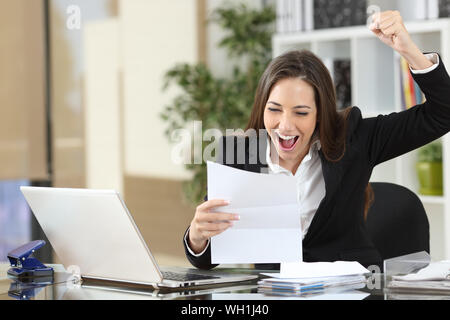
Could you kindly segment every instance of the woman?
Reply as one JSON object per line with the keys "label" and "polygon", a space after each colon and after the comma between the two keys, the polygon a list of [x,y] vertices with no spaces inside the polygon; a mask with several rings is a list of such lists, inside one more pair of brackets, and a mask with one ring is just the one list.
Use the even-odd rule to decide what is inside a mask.
{"label": "woman", "polygon": [[[402,112],[363,120],[358,107],[348,108],[339,114],[336,110],[336,101],[333,83],[325,66],[316,56],[307,51],[293,51],[276,58],[270,63],[260,80],[248,128],[267,130],[267,158],[255,165],[245,164],[231,164],[238,169],[260,172],[266,167],[271,174],[292,174],[297,180],[303,232],[303,260],[307,262],[344,260],[359,261],[363,266],[382,265],[381,257],[373,245],[366,231],[364,220],[371,201],[370,176],[374,167],[378,164],[408,152],[439,138],[450,130],[450,79],[440,58],[436,53],[424,55],[413,42],[404,26],[401,16],[398,11],[387,11],[374,16],[370,29],[382,42],[391,47],[407,60],[414,78],[424,93],[427,101],[423,104]],[[211,263],[209,239],[231,227],[238,216],[232,213],[209,214],[210,209],[226,205],[226,201],[213,199],[199,205],[184,238],[187,257],[194,266],[206,269],[214,267]],[[234,143],[237,137],[227,137],[221,147],[224,154],[228,143]]]}

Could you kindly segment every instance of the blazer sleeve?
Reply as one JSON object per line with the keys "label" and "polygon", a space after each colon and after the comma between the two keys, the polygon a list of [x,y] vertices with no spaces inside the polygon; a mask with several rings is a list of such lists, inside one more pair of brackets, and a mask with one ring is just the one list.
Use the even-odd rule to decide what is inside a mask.
{"label": "blazer sleeve", "polygon": [[362,119],[360,112],[351,112],[349,122],[354,124],[353,128],[356,135],[356,139],[360,139],[361,148],[366,148],[369,164],[373,167],[381,163],[411,151],[435,140],[439,138],[450,131],[450,78],[440,56],[438,54],[439,60],[438,66],[434,70],[421,74],[411,73],[417,83],[425,96],[426,100],[423,104],[417,105],[407,110],[387,115],[382,115],[372,118]]}
{"label": "blazer sleeve", "polygon": [[[203,253],[202,255],[196,256],[192,255],[187,246],[188,245],[184,239],[186,237],[183,237],[183,243],[185,251],[186,256],[189,262],[196,268],[208,270],[218,266],[218,264],[212,264],[211,261],[211,242],[210,240],[206,249]],[[186,236],[188,236],[189,228],[188,228],[185,233]]]}

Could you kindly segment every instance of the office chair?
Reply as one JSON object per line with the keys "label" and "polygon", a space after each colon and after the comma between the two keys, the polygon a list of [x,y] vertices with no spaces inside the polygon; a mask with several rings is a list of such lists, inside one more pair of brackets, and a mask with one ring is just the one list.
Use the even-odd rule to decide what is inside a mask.
{"label": "office chair", "polygon": [[383,260],[407,254],[423,251],[430,252],[429,245],[429,222],[423,205],[419,198],[415,193],[404,187],[397,184],[376,182],[371,184],[374,194],[374,201],[367,214],[366,226],[373,243],[378,250]]}

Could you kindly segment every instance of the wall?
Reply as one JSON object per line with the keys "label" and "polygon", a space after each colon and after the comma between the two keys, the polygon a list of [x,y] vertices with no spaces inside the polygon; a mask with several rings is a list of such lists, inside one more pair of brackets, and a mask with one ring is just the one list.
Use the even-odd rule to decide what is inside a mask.
{"label": "wall", "polygon": [[201,33],[198,16],[202,11],[200,6],[204,2],[195,0],[152,1],[140,0],[118,1],[118,18],[87,23],[84,28],[84,51],[86,67],[84,83],[86,162],[86,188],[113,188],[120,191],[144,238],[159,262],[180,265],[187,264],[181,238],[194,213],[193,206],[183,201],[182,182],[191,177],[181,164],[173,164],[171,157],[172,146],[164,134],[166,124],[160,119],[160,114],[178,92],[175,88],[162,92],[164,73],[178,63],[196,63],[206,40]]}
{"label": "wall", "polygon": [[197,61],[197,35],[196,0],[174,0],[170,1],[158,0],[149,1],[143,0],[125,0],[120,2],[121,45],[124,73],[124,137],[125,173],[129,175],[176,179],[181,179],[190,177],[181,165],[175,165],[171,160],[171,146],[164,135],[165,125],[161,120],[159,115],[175,94],[175,89],[165,93],[161,93],[164,73],[177,63],[185,62],[192,63]]}
{"label": "wall", "polygon": [[[156,0],[123,0],[118,2],[117,19],[107,20],[90,23],[84,28],[86,57],[85,94],[86,188],[113,188],[121,190],[127,205],[150,248],[159,260],[180,265],[187,264],[182,244],[182,235],[195,213],[195,205],[187,203],[183,200],[182,183],[192,175],[181,165],[174,164],[171,158],[172,147],[164,133],[166,126],[159,115],[179,91],[174,87],[162,93],[164,73],[178,63],[195,63],[199,61],[207,62],[216,75],[225,76],[230,69],[229,59],[224,51],[215,46],[225,34],[215,24],[205,25],[203,20],[216,8],[223,5],[226,1],[210,0],[174,0],[170,1]],[[259,7],[262,1],[254,1],[250,4]],[[117,45],[117,51],[112,52]]]}
{"label": "wall", "polygon": [[106,189],[114,189],[123,194],[123,177],[122,114],[120,96],[121,89],[120,82],[121,69],[119,57],[119,27],[117,19],[109,19],[87,24],[84,29],[85,77],[84,88],[85,120],[86,178],[86,184],[87,188]]}
{"label": "wall", "polygon": [[6,0],[0,0],[0,117],[0,179],[48,179],[47,165],[46,128],[45,45],[44,18],[43,1],[34,1],[30,3],[25,0],[10,1]]}

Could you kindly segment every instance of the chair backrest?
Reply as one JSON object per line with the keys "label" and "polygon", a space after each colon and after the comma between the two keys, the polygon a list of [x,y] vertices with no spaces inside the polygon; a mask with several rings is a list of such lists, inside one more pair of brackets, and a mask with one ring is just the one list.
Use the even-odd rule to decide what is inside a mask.
{"label": "chair backrest", "polygon": [[367,228],[374,245],[378,250],[383,260],[403,255],[421,251],[430,252],[429,245],[429,222],[424,207],[418,196],[413,192],[402,186],[390,183],[375,182],[371,183],[374,193],[374,201],[368,212],[366,223]]}

